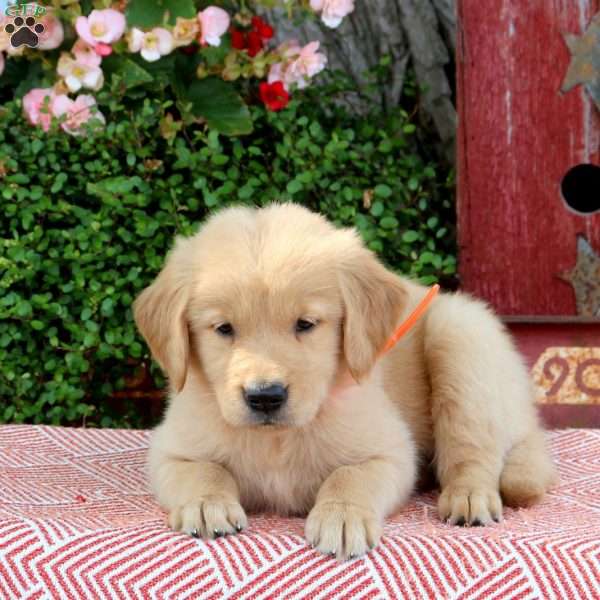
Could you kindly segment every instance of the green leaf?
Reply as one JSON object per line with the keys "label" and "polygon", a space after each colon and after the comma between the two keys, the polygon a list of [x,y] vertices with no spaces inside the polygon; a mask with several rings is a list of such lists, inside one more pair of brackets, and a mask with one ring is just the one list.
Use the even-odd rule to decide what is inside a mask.
{"label": "green leaf", "polygon": [[193,0],[130,0],[126,9],[126,16],[128,25],[148,28],[164,24],[165,19],[169,24],[174,24],[177,17],[191,18],[195,16],[195,9]]}
{"label": "green leaf", "polygon": [[110,316],[114,313],[113,309],[114,303],[112,299],[110,298],[105,298],[102,303],[101,306],[101,312],[103,316]]}
{"label": "green leaf", "polygon": [[402,236],[402,240],[407,243],[411,243],[415,241],[419,238],[419,234],[415,231],[411,230],[407,230]]}
{"label": "green leaf", "polygon": [[374,193],[375,195],[383,198],[387,198],[391,196],[392,194],[392,190],[388,185],[384,184],[378,184],[374,189]]}
{"label": "green leaf", "polygon": [[194,115],[205,118],[210,127],[226,135],[239,135],[251,133],[253,127],[250,112],[240,96],[236,92],[232,84],[213,77],[194,81],[185,92],[186,99],[192,103],[192,111]]}
{"label": "green leaf", "polygon": [[31,148],[33,153],[37,154],[41,151],[44,146],[43,142],[42,141],[38,139],[33,139]]}
{"label": "green leaf", "polygon": [[164,9],[163,2],[152,0],[131,0],[128,4],[125,12],[128,25],[131,26],[143,27],[144,28],[162,24]]}
{"label": "green leaf", "polygon": [[141,85],[145,83],[149,83],[155,79],[150,74],[150,73],[128,58],[121,57],[121,64],[119,69],[119,73],[122,77],[125,85],[125,89],[130,89],[137,85]]}
{"label": "green leaf", "polygon": [[378,201],[375,201],[371,207],[370,211],[373,216],[378,217],[382,215],[384,211],[384,206],[382,202]]}
{"label": "green leaf", "polygon": [[437,277],[433,275],[427,275],[420,277],[418,280],[421,284],[429,286],[430,285],[437,282]]}
{"label": "green leaf", "polygon": [[378,147],[378,150],[383,153],[388,153],[392,151],[393,147],[391,142],[389,139],[385,139],[380,142],[380,143]]}
{"label": "green leaf", "polygon": [[380,222],[380,226],[384,229],[392,229],[397,228],[399,224],[397,219],[393,217],[384,217]]}
{"label": "green leaf", "polygon": [[169,12],[168,24],[175,25],[177,17],[190,18],[194,18],[197,13],[194,2],[193,0],[164,0],[164,4]]}
{"label": "green leaf", "polygon": [[291,181],[290,181],[286,187],[286,190],[292,195],[302,190],[303,187],[301,182],[296,179],[295,179]]}
{"label": "green leaf", "polygon": [[149,72],[131,59],[121,55],[114,54],[105,58],[103,62],[102,67],[106,75],[118,75],[122,81],[125,89],[130,89],[136,86],[152,82],[153,78]]}
{"label": "green leaf", "polygon": [[206,46],[200,49],[198,53],[205,61],[209,68],[220,64],[224,62],[226,57],[231,49],[230,41],[226,38],[223,38],[219,46]]}

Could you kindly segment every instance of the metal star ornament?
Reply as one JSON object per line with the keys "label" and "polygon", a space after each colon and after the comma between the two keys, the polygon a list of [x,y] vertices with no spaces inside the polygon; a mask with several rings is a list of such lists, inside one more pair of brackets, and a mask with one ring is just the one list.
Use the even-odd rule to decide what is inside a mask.
{"label": "metal star ornament", "polygon": [[579,37],[573,34],[565,34],[565,41],[572,55],[570,64],[561,88],[561,92],[567,92],[577,85],[583,84],[600,111],[600,12],[593,17],[587,30]]}
{"label": "metal star ornament", "polygon": [[577,235],[577,260],[575,265],[572,269],[558,274],[557,276],[564,281],[568,282],[574,289],[576,299],[577,313],[582,316],[593,317],[600,317],[600,256],[596,253],[587,239],[582,235]]}

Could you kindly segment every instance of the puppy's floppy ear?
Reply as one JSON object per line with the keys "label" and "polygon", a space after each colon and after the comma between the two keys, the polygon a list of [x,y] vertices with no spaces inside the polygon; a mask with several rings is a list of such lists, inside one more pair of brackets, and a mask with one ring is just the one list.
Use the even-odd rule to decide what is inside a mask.
{"label": "puppy's floppy ear", "polygon": [[393,333],[407,300],[407,293],[400,279],[383,266],[372,252],[361,246],[345,258],[339,272],[339,278],[344,308],[343,337],[343,351],[347,365],[354,379],[358,382],[369,373],[388,339]]}
{"label": "puppy's floppy ear", "polygon": [[167,374],[174,389],[177,393],[183,388],[186,378],[189,359],[189,331],[186,311],[188,302],[188,287],[189,283],[184,275],[178,272],[176,257],[171,253],[167,259],[165,266],[153,283],[142,292],[134,302],[133,311],[136,324],[149,346],[154,357]]}

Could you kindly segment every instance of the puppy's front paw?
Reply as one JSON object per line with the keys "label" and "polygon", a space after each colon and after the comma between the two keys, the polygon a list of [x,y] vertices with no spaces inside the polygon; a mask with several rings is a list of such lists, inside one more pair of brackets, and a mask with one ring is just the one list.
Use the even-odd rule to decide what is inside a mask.
{"label": "puppy's front paw", "polygon": [[190,534],[195,537],[210,538],[217,538],[224,535],[242,531],[247,526],[247,519],[244,511],[239,503],[219,496],[207,496],[196,501],[187,503],[174,508],[169,515],[169,524],[172,529]]}
{"label": "puppy's front paw", "polygon": [[336,557],[341,560],[361,556],[378,543],[381,533],[381,524],[373,511],[356,505],[342,502],[321,502],[314,507],[307,518],[305,532],[308,542],[322,552]]}
{"label": "puppy's front paw", "polygon": [[494,521],[498,522],[501,518],[502,512],[502,503],[498,490],[493,488],[458,485],[451,484],[442,491],[438,503],[439,517],[452,525],[487,525]]}

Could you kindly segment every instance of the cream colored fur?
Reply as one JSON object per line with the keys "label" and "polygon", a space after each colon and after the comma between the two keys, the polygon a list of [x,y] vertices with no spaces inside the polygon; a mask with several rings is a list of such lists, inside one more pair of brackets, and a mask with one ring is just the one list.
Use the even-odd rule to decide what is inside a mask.
{"label": "cream colored fur", "polygon": [[[442,294],[414,329],[380,360],[377,355],[396,326],[418,303],[427,290],[388,271],[365,249],[353,229],[336,229],[322,217],[294,204],[276,204],[259,210],[241,207],[227,209],[210,218],[197,235],[178,240],[157,280],[135,301],[135,318],[155,357],[169,375],[172,393],[164,419],[153,434],[149,457],[150,482],[174,529],[207,537],[236,532],[246,525],[245,511],[268,510],[283,514],[307,515],[306,538],[321,550],[343,558],[360,555],[378,542],[384,517],[399,509],[414,489],[418,468],[432,460],[442,489],[439,504],[440,517],[452,523],[486,524],[501,517],[503,495],[506,502],[521,505],[537,501],[553,480],[554,472],[533,407],[528,374],[502,325],[483,304],[461,294]],[[289,397],[274,425],[262,425],[243,400],[242,386],[274,379],[288,385]],[[297,319],[318,321],[313,330],[297,333],[294,329]],[[224,322],[233,325],[234,336],[223,336],[215,329]]]}

